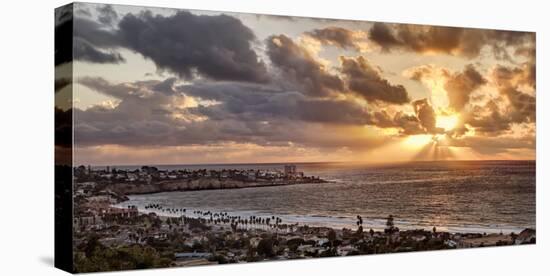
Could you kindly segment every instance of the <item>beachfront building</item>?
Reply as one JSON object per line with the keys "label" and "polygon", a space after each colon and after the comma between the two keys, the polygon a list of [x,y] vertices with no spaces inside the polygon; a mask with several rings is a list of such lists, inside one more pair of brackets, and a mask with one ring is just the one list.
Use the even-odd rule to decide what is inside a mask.
{"label": "beachfront building", "polygon": [[102,211],[102,217],[105,218],[109,219],[120,218],[133,218],[138,216],[139,214],[138,210],[136,207],[126,208],[117,208],[111,207]]}
{"label": "beachfront building", "polygon": [[296,175],[296,165],[290,164],[284,166],[284,170],[285,176],[292,176]]}

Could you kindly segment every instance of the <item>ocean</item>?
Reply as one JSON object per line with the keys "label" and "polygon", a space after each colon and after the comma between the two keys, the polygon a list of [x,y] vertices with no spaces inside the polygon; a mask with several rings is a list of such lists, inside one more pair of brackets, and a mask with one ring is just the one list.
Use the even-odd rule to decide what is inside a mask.
{"label": "ocean", "polygon": [[[194,210],[225,212],[234,215],[277,216],[282,218],[284,223],[294,223],[339,228],[356,228],[356,215],[362,216],[364,229],[383,229],[387,215],[394,215],[396,226],[402,229],[422,229],[431,230],[434,226],[440,230],[454,232],[497,233],[519,232],[528,227],[535,228],[536,192],[535,161],[436,161],[430,162],[415,162],[390,165],[366,165],[347,163],[297,163],[297,169],[309,176],[318,176],[331,182],[320,184],[303,184],[273,187],[260,187],[239,189],[188,191],[129,196],[130,200],[120,206],[135,205],[142,211],[148,203],[157,203],[169,208],[186,208],[189,215]],[[235,164],[231,165],[181,165],[157,166],[161,169],[219,169],[223,168],[242,169],[283,169],[283,164]]]}

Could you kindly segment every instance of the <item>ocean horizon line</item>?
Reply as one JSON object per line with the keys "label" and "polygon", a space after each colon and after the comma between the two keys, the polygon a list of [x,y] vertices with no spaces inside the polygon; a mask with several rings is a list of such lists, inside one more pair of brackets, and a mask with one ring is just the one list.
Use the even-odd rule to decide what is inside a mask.
{"label": "ocean horizon line", "polygon": [[439,163],[443,162],[447,163],[460,162],[536,162],[536,159],[483,159],[481,160],[467,159],[455,160],[412,160],[406,161],[384,162],[373,162],[351,161],[322,161],[300,162],[294,162],[290,161],[286,162],[252,162],[220,163],[175,163],[157,164],[151,163],[129,164],[73,164],[74,167],[81,166],[91,166],[92,168],[103,167],[126,167],[149,166],[169,167],[170,166],[233,166],[256,165],[279,165],[292,164],[296,165],[331,164],[348,164],[373,166],[395,165],[417,163]]}

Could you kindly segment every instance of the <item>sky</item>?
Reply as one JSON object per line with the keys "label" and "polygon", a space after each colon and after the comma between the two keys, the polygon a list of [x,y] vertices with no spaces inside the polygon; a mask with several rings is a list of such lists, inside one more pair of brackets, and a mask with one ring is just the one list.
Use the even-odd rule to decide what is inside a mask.
{"label": "sky", "polygon": [[81,3],[75,3],[72,9],[58,10],[56,14],[56,33],[73,36],[73,49],[56,49],[56,100],[56,113],[72,112],[74,119],[74,163],[97,165],[307,162],[351,162],[380,163],[425,160],[482,160],[535,159],[535,33],[525,32],[294,17]]}

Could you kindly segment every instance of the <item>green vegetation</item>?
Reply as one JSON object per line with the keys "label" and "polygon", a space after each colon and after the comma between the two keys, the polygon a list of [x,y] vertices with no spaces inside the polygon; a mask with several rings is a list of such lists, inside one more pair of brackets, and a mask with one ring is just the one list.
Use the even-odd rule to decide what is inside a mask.
{"label": "green vegetation", "polygon": [[114,248],[106,246],[100,243],[97,236],[91,236],[87,241],[79,246],[75,256],[75,268],[77,272],[91,272],[102,271],[123,270],[166,267],[171,266],[172,260],[161,256],[153,247],[136,244],[126,245]]}

